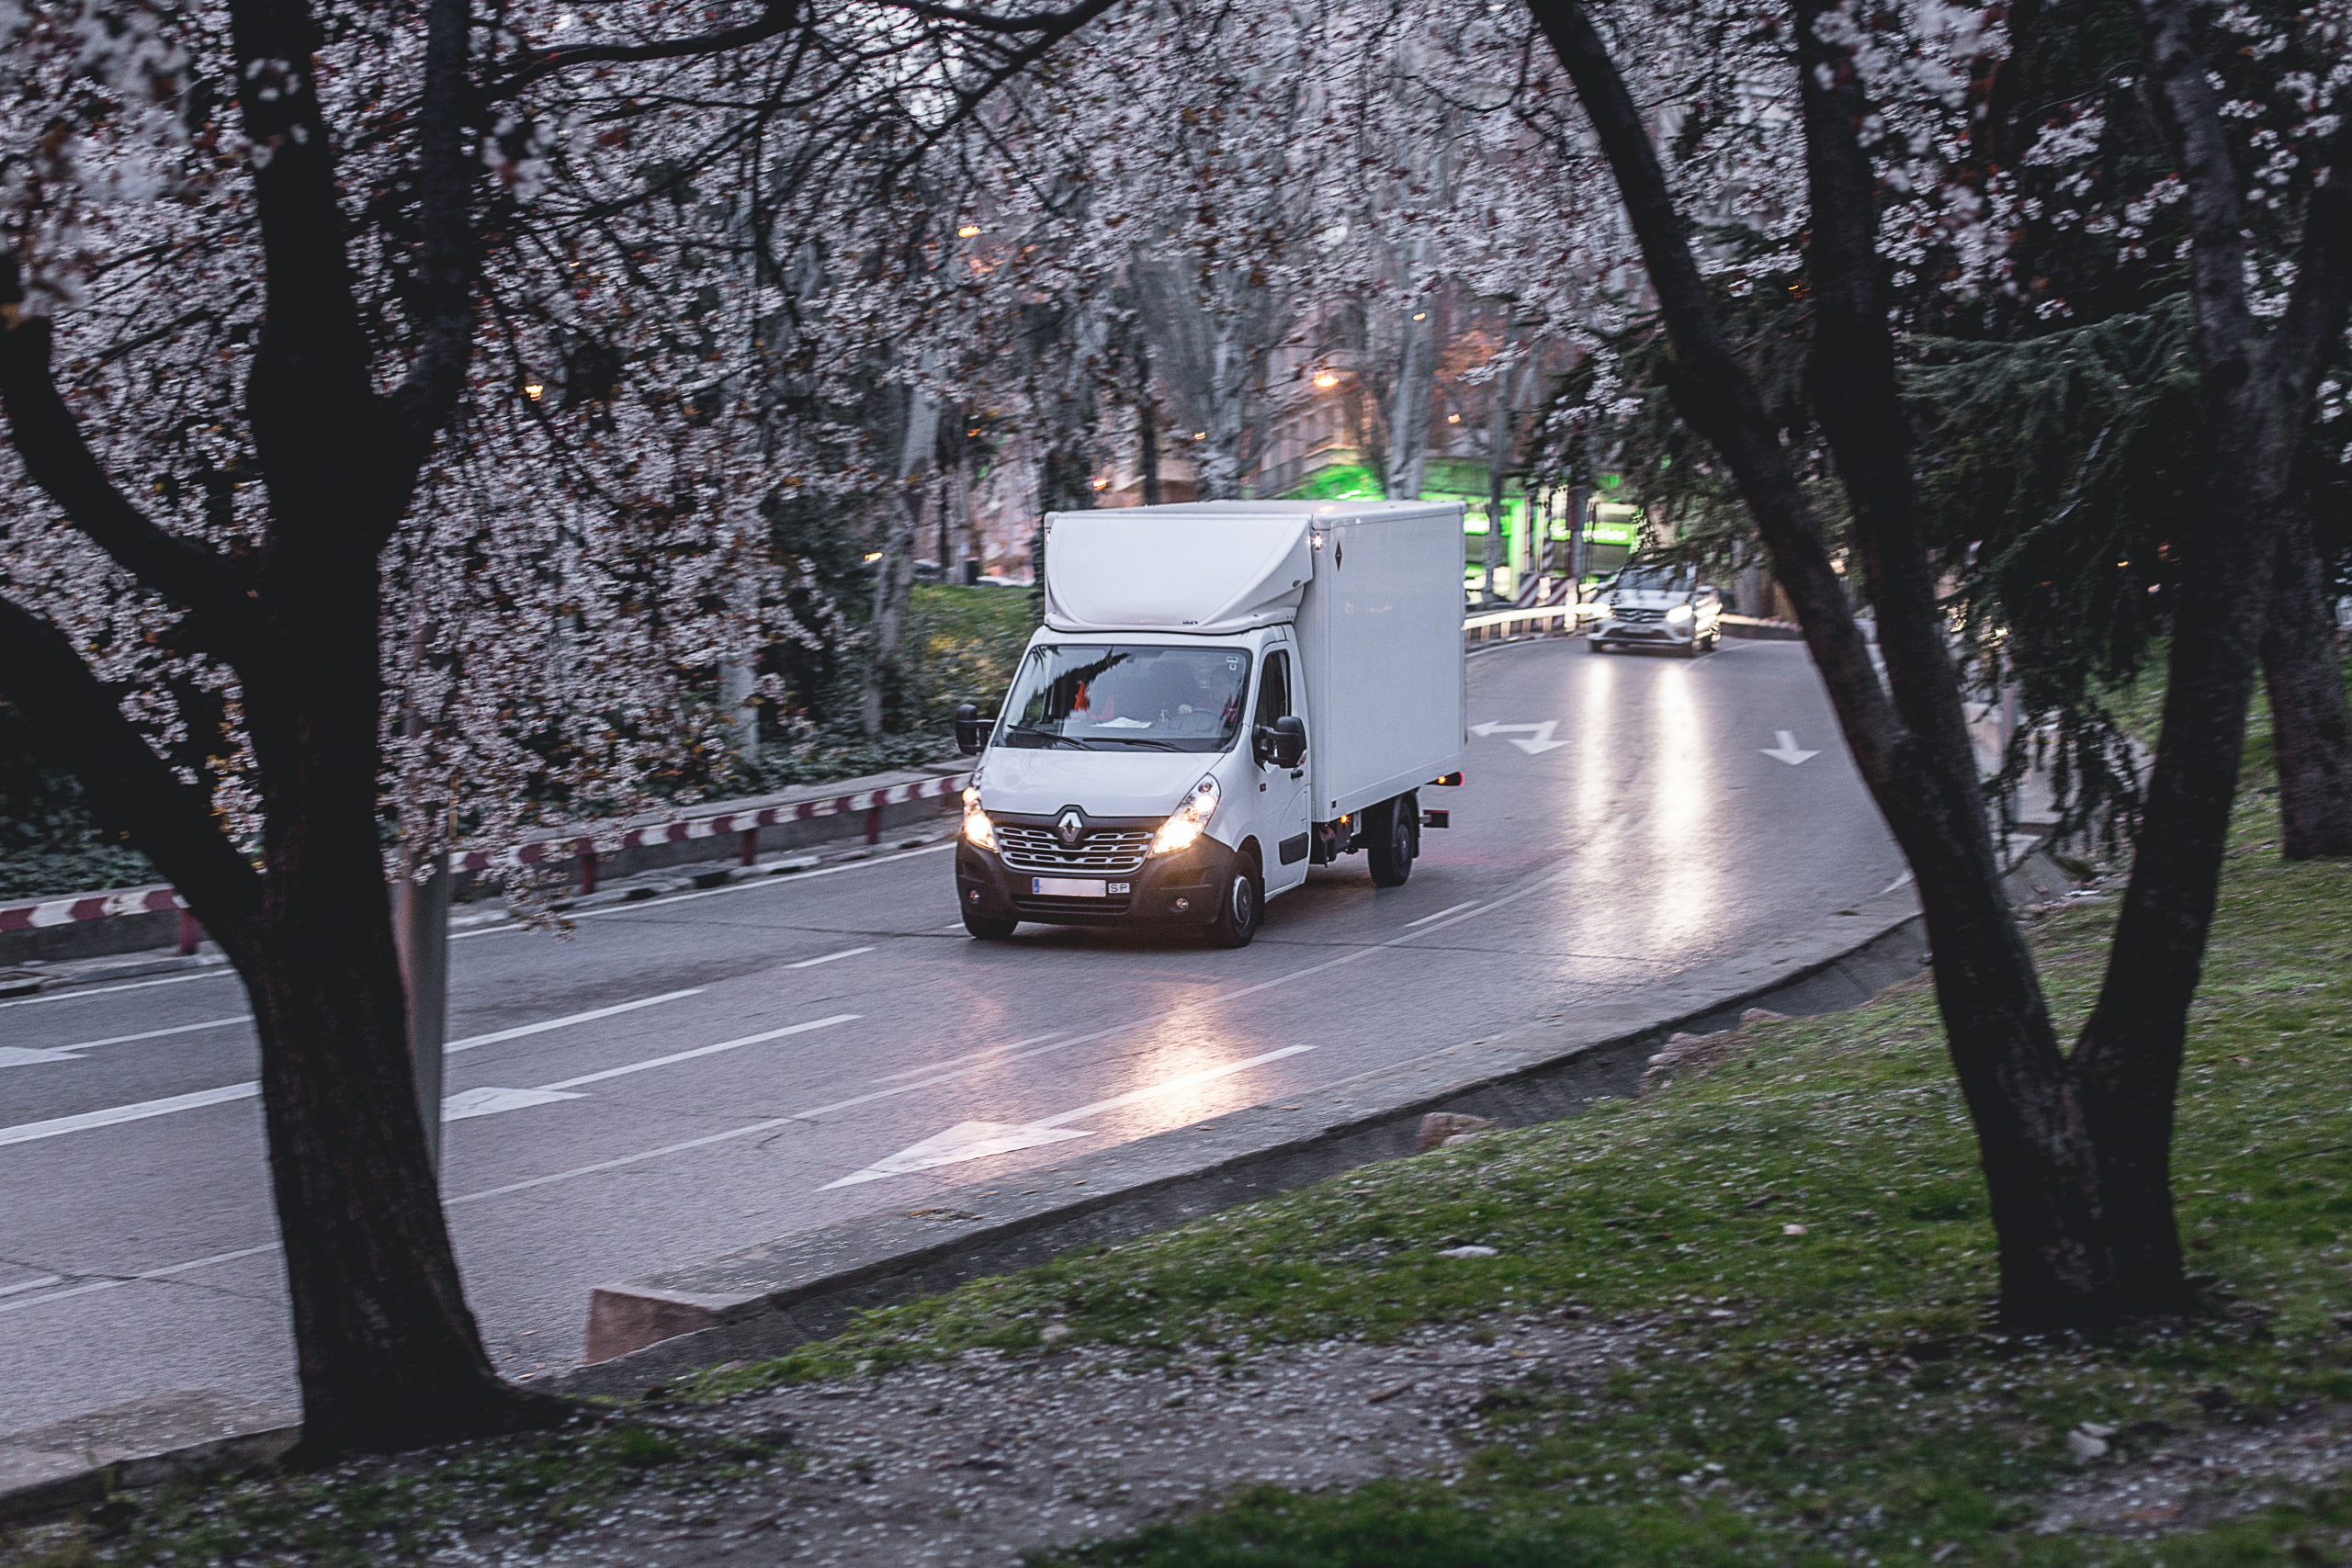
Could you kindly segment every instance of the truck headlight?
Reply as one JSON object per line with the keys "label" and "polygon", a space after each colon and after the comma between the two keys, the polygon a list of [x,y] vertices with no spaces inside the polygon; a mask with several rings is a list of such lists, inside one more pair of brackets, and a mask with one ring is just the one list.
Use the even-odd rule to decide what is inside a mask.
{"label": "truck headlight", "polygon": [[1153,856],[1174,852],[1189,848],[1204,832],[1218,804],[1220,789],[1213,778],[1204,776],[1189,793],[1178,808],[1158,829],[1151,842],[1149,852]]}
{"label": "truck headlight", "polygon": [[1667,610],[1665,618],[1670,625],[1688,625],[1694,619],[1694,611],[1689,604],[1679,604],[1671,606]]}
{"label": "truck headlight", "polygon": [[962,829],[965,838],[976,847],[992,852],[999,849],[992,822],[980,807],[980,794],[977,787],[968,787],[963,792],[964,814]]}

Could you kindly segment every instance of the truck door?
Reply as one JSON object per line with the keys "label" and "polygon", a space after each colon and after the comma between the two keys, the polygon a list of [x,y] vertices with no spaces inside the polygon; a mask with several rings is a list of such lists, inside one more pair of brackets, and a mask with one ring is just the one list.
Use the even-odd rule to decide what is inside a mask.
{"label": "truck door", "polygon": [[1260,792],[1257,822],[1265,851],[1264,881],[1269,895],[1302,884],[1308,869],[1310,841],[1309,814],[1311,792],[1307,773],[1312,764],[1315,736],[1308,733],[1308,755],[1300,768],[1277,767],[1260,736],[1270,733],[1275,718],[1304,713],[1295,701],[1292,652],[1279,646],[1265,652],[1253,722],[1252,740]]}

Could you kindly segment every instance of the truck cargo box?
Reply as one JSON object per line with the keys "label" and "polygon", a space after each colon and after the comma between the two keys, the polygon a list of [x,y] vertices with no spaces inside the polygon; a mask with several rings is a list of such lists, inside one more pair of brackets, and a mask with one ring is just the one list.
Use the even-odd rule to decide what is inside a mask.
{"label": "truck cargo box", "polygon": [[1295,627],[1309,722],[1308,752],[1316,818],[1330,821],[1410,791],[1463,765],[1465,718],[1461,508],[1455,503],[1305,501],[1224,502],[1057,513],[1046,518],[1046,625],[1063,634],[1145,630],[1211,637],[1286,623]]}

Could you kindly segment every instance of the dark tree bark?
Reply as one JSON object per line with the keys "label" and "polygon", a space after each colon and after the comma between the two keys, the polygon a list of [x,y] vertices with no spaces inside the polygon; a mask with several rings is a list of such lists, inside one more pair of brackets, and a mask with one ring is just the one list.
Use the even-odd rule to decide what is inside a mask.
{"label": "dark tree bark", "polygon": [[2311,516],[2300,507],[2289,507],[2279,517],[2278,550],[2261,645],[2261,659],[2272,717],[2281,819],[2281,852],[2290,860],[2352,856],[2352,714],[2348,714],[2341,669],[2334,645],[2335,627],[2326,564],[2318,553]]}
{"label": "dark tree bark", "polygon": [[[1579,4],[1532,0],[1532,10],[1572,78],[1614,171],[1668,327],[1671,394],[1680,416],[1721,452],[1764,539],[1866,783],[1915,870],[1936,961],[1937,987],[1955,1069],[1970,1105],[2000,1242],[2004,1317],[2018,1326],[2096,1318],[2110,1311],[2108,1260],[2099,1244],[2093,1159],[2030,956],[2007,908],[1953,679],[1911,513],[1907,454],[1870,237],[1876,211],[1866,182],[1863,210],[1854,211],[1848,190],[1859,148],[1825,146],[1811,171],[1817,206],[1812,265],[1816,294],[1829,294],[1813,369],[1815,389],[1832,400],[1836,439],[1858,447],[1849,481],[1894,696],[1880,683],[1817,520],[1807,506],[1771,421],[1722,334],[1645,125],[1603,42]],[[1843,107],[1805,73],[1808,140]],[[1883,455],[1861,449],[1877,441],[1894,444]]]}
{"label": "dark tree bark", "polygon": [[[2162,728],[2128,885],[2100,994],[2075,1052],[2074,1066],[2100,1159],[2100,1189],[2122,1290],[2132,1302],[2179,1275],[2179,1246],[2169,1183],[2169,1146],[2188,1010],[2199,983],[2234,796],[2261,628],[2239,616],[2180,616],[2171,647]],[[2187,184],[2193,243],[2191,285],[2209,446],[2200,525],[2177,529],[2186,576],[2218,604],[2263,604],[2270,587],[2295,454],[2323,348],[2343,335],[2352,280],[2352,120],[2331,141],[2332,178],[2312,194],[2289,305],[2275,328],[2261,329],[2245,296],[2244,188],[2186,0],[2139,0],[2154,87]]]}
{"label": "dark tree bark", "polygon": [[[2182,1038],[2214,899],[2251,677],[2253,632],[2204,616],[2176,638],[2165,719],[2133,877],[2101,999],[2071,1058],[2061,1051],[2030,953],[2006,903],[1912,491],[1912,444],[1896,391],[1884,267],[1875,250],[1879,193],[1860,134],[1871,113],[1849,60],[1814,34],[1825,0],[1794,0],[1812,221],[1805,261],[1817,311],[1809,391],[1843,476],[1888,676],[1882,686],[1775,431],[1721,333],[1645,124],[1600,35],[1577,0],[1531,0],[1531,10],[1571,78],[1612,167],[1657,295],[1669,345],[1669,387],[1679,414],[1722,454],[1770,551],[1863,777],[1915,872],[1933,949],[1938,996],[1955,1070],[1971,1110],[2001,1249],[2002,1318],[2019,1329],[2085,1325],[2186,1306],[2166,1168]],[[2310,379],[2282,344],[2328,342],[2344,329],[2345,196],[2332,185],[2315,204],[2297,294],[2279,330],[2257,345],[2244,309],[2233,208],[2236,176],[2222,158],[2190,172],[2217,229],[2198,234],[2200,299],[2218,324],[2199,327],[2222,449],[2266,466],[2252,490],[2207,497],[2199,581],[2227,581],[2223,602],[2258,601],[2270,569],[2269,514],[2286,475],[2277,425],[2301,408]],[[2209,150],[2222,146],[2208,103]],[[2257,348],[2267,374],[2248,373]]]}

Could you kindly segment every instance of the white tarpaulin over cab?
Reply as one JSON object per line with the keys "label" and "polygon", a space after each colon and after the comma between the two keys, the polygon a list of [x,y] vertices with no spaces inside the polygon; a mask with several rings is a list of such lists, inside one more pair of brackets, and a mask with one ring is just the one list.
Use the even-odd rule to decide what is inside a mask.
{"label": "white tarpaulin over cab", "polygon": [[1314,569],[1310,534],[1313,508],[1295,503],[1262,511],[1244,503],[1231,509],[1123,509],[1057,513],[1048,518],[1045,558],[1046,624],[1058,632],[1084,632],[1154,628],[1208,634],[1238,632],[1292,619]]}

